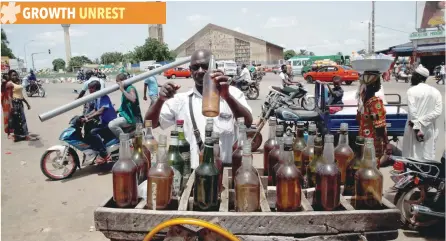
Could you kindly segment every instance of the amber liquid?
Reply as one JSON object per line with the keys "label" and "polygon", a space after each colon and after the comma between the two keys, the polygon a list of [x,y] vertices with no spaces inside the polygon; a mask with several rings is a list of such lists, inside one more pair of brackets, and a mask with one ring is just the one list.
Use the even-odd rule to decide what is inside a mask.
{"label": "amber liquid", "polygon": [[[277,145],[277,141],[273,138],[271,138],[266,141],[264,145],[263,161],[264,167],[264,174],[265,176],[269,176],[270,165],[268,156],[272,149],[273,150]],[[272,169],[272,166],[271,167]]]}
{"label": "amber liquid", "polygon": [[296,166],[299,170],[301,170],[302,164],[302,157],[301,155],[306,146],[305,141],[303,137],[303,130],[297,130],[301,132],[300,135],[301,135],[300,137],[298,132],[298,134],[293,145],[294,162]]}
{"label": "amber liquid", "polygon": [[137,177],[137,170],[136,166],[129,172],[113,172],[113,199],[115,202],[117,207],[124,208],[133,207],[138,204]]}
{"label": "amber liquid", "polygon": [[259,210],[260,208],[260,185],[246,184],[242,184],[244,185],[236,185],[236,191],[235,189],[236,197],[236,211],[239,212],[254,212]]}
{"label": "amber liquid", "polygon": [[215,117],[219,115],[220,111],[220,94],[215,82],[214,82],[210,76],[211,73],[206,72],[205,76],[204,76],[202,96],[203,96],[202,107],[202,114],[207,117]]}
{"label": "amber liquid", "polygon": [[149,160],[150,160],[149,168],[150,170],[150,167],[155,165],[155,162],[153,161],[154,153],[156,153],[158,148],[158,142],[154,139],[148,139],[150,140],[145,139],[143,145],[143,151],[146,155]]}
{"label": "amber liquid", "polygon": [[378,170],[369,168],[371,169],[362,169],[358,170],[356,174],[355,185],[355,193],[356,191],[355,200],[355,209],[380,209],[382,201],[383,183],[383,179],[382,174]]}
{"label": "amber liquid", "polygon": [[303,150],[293,150],[294,156],[294,161],[296,166],[300,171],[302,168],[302,156]]}
{"label": "amber liquid", "polygon": [[275,186],[276,182],[276,173],[278,169],[280,166],[280,147],[277,145],[270,153],[268,157],[269,161],[269,165],[270,169],[269,170],[268,181],[268,185],[271,186]]}
{"label": "amber liquid", "polygon": [[243,152],[241,148],[238,148],[237,150],[233,152],[232,157],[232,186],[235,187],[234,182],[235,184],[235,179],[237,170],[239,169],[242,163],[242,160]]}
{"label": "amber liquid", "polygon": [[147,180],[148,171],[149,169],[149,165],[145,156],[142,152],[140,153],[135,150],[132,156],[132,160],[137,164],[137,174],[138,184],[140,184],[146,180]]}
{"label": "amber liquid", "polygon": [[316,174],[316,183],[314,203],[315,208],[319,210],[330,211],[334,210],[339,207],[340,201],[340,197],[341,175],[339,170],[336,164],[324,164],[319,167]]}
{"label": "amber liquid", "polygon": [[338,166],[340,170],[341,174],[341,183],[344,184],[346,180],[346,175],[347,167],[354,156],[354,154],[350,147],[346,146],[344,147],[335,149],[335,159]]}
{"label": "amber liquid", "polygon": [[313,160],[310,164],[307,170],[307,174],[308,186],[309,188],[317,186],[316,185],[316,173],[318,168],[322,165],[321,162],[313,163],[315,161]]}
{"label": "amber liquid", "polygon": [[152,210],[156,209],[157,210],[161,210],[166,209],[170,202],[172,197],[172,187],[173,177],[162,177],[152,176],[154,177],[149,177],[147,185],[147,203],[148,209]]}
{"label": "amber liquid", "polygon": [[148,170],[150,169],[152,165],[151,160],[151,153],[148,148],[146,148],[143,144],[143,146],[142,150],[143,148],[144,157],[146,158]]}
{"label": "amber liquid", "polygon": [[[277,178],[276,193],[276,207],[277,211],[290,212],[299,210],[301,206],[301,185],[298,177],[290,178],[286,176],[279,175]],[[281,168],[287,168],[285,165]]]}
{"label": "amber liquid", "polygon": [[302,185],[303,188],[308,188],[309,183],[308,182],[308,176],[307,174],[310,162],[313,160],[314,154],[314,147],[312,146],[307,146],[302,153],[302,164],[301,169],[300,169],[303,180]]}
{"label": "amber liquid", "polygon": [[359,168],[358,166],[350,165],[347,167],[346,176],[346,180],[344,186],[344,190],[343,195],[346,196],[354,196],[355,194],[355,175]]}

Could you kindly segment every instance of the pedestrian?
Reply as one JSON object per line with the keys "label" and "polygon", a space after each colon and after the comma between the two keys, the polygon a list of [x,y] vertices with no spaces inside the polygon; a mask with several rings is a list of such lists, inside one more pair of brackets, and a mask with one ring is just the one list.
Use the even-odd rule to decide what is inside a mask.
{"label": "pedestrian", "polygon": [[445,84],[445,69],[444,62],[442,62],[442,64],[440,66],[440,79],[436,82],[438,85],[441,80],[443,85]]}
{"label": "pedestrian", "polygon": [[23,87],[20,82],[21,82],[18,73],[14,70],[10,70],[8,73],[9,78],[13,86],[12,95],[12,109],[10,118],[12,118],[10,123],[12,123],[12,128],[14,131],[14,142],[25,140],[30,140],[26,118],[24,108],[25,103],[29,111],[31,109],[30,105],[24,97],[23,92]]}
{"label": "pedestrian", "polygon": [[[199,164],[199,154],[204,138],[204,131],[207,117],[202,114],[202,108],[203,77],[208,70],[208,66],[212,53],[208,50],[196,50],[192,55],[190,65],[191,74],[196,85],[186,93],[177,93],[180,87],[179,85],[172,82],[169,82],[163,85],[160,91],[160,97],[154,105],[149,108],[145,115],[145,120],[151,120],[155,128],[160,125],[163,130],[174,125],[176,120],[184,120],[184,130],[186,140],[190,143],[191,151],[191,166],[194,170]],[[220,113],[218,117],[214,117],[214,130],[220,133],[221,155],[224,165],[227,166],[231,165],[232,152],[232,148],[237,138],[234,134],[236,122],[237,118],[243,117],[245,121],[245,125],[249,127],[252,123],[252,112],[244,96],[243,92],[235,87],[228,85],[229,77],[224,76],[222,72],[217,70],[211,77],[220,91]]]}
{"label": "pedestrian", "polygon": [[159,85],[155,76],[149,76],[144,82],[144,91],[143,100],[147,101],[147,91],[148,89],[150,101],[151,99],[150,106],[151,106],[157,101],[159,94],[159,90],[158,88],[162,86],[160,85]]}
{"label": "pedestrian", "polygon": [[123,73],[119,73],[116,78],[116,82],[119,86],[120,91],[122,92],[121,101],[121,107],[117,110],[118,114],[117,118],[109,122],[108,127],[118,139],[123,132],[122,128],[127,126],[136,125],[136,123],[142,123],[142,118],[140,108],[139,100],[136,88],[132,85],[125,86],[123,81],[127,79],[127,75]]}
{"label": "pedestrian", "polygon": [[408,121],[404,131],[403,150],[404,155],[410,157],[423,161],[435,160],[435,152],[436,142],[438,138],[439,130],[436,121],[441,114],[443,106],[441,93],[435,88],[424,83],[429,76],[429,71],[420,64],[412,75],[411,82],[412,87],[407,90],[408,106]]}
{"label": "pedestrian", "polygon": [[10,82],[8,74],[3,74],[2,76],[1,93],[1,100],[3,119],[3,124],[4,130],[8,137],[8,139],[14,137],[12,136],[13,130],[10,128],[12,127],[10,123],[10,117],[12,106],[12,104],[13,84]]}

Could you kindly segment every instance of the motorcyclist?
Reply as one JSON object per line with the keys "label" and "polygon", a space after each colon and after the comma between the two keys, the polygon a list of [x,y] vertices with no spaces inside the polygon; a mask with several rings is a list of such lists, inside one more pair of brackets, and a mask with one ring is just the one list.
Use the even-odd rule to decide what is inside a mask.
{"label": "motorcyclist", "polygon": [[[86,80],[88,80],[84,82],[83,87],[81,91],[76,99],[82,98],[89,89],[88,86],[92,81],[99,81],[100,85],[101,85],[101,89],[105,88],[105,81],[102,79],[97,78],[92,70],[87,70],[85,74]],[[84,109],[83,113],[89,113],[94,107],[94,101],[90,101],[92,102],[88,102],[84,105]]]}
{"label": "motorcyclist", "polygon": [[[111,160],[110,154],[107,151],[105,145],[101,138],[107,135],[111,136],[112,135],[108,126],[111,121],[117,118],[117,115],[112,103],[108,95],[104,95],[94,101],[94,109],[90,112],[84,115],[84,117],[80,120],[84,123],[89,123],[91,131],[86,131],[85,142],[91,146],[95,150],[99,152],[99,156],[96,160],[96,164],[102,164],[107,162]],[[90,93],[93,93],[101,89],[101,83],[97,80],[93,80],[89,82],[88,87]]]}
{"label": "motorcyclist", "polygon": [[27,85],[25,87],[26,91],[29,91],[30,87],[34,85],[37,80],[36,76],[33,70],[31,69],[27,79]]}
{"label": "motorcyclist", "polygon": [[299,90],[299,86],[301,86],[301,84],[297,81],[298,82],[293,82],[290,77],[287,73],[287,65],[283,64],[281,67],[281,72],[279,75],[279,76],[282,80],[283,90],[290,93],[289,97],[286,101],[290,104],[293,102],[291,100],[298,94]]}
{"label": "motorcyclist", "polygon": [[245,64],[242,64],[241,68],[241,72],[239,76],[236,80],[237,88],[241,90],[241,88],[243,84],[243,82],[248,82],[248,83],[252,81],[251,76],[251,75]]}

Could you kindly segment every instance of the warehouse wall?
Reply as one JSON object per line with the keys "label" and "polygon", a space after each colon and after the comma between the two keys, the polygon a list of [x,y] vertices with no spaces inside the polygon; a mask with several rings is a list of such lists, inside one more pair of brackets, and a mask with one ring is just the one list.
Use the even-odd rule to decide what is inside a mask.
{"label": "warehouse wall", "polygon": [[266,46],[266,50],[269,56],[268,56],[267,60],[271,62],[274,62],[283,59],[283,49],[279,48],[278,47],[273,45],[267,44]]}

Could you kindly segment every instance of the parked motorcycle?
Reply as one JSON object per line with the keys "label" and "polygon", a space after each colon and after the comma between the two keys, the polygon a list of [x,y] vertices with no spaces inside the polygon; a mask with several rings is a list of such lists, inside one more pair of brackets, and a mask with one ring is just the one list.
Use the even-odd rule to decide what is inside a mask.
{"label": "parked motorcycle", "polygon": [[[242,81],[241,87],[240,89],[249,100],[256,100],[259,96],[259,82],[257,81],[253,81],[249,82],[245,81]],[[230,83],[233,85],[235,85],[234,81]]]}
{"label": "parked motorcycle", "polygon": [[44,97],[46,93],[42,86],[42,82],[40,80],[36,80],[26,88],[26,93],[28,97],[31,97],[36,94],[41,97],[43,98]]}
{"label": "parked motorcycle", "polygon": [[270,98],[270,96],[274,94],[278,94],[282,96],[282,98],[279,98],[280,103],[288,108],[293,109],[302,108],[306,110],[313,111],[316,107],[316,103],[315,98],[313,95],[309,95],[307,89],[302,84],[298,84],[297,87],[298,87],[297,92],[293,99],[290,99],[292,93],[293,93],[290,88],[284,88],[276,86],[270,86],[270,92],[266,98]]}
{"label": "parked motorcycle", "polygon": [[403,71],[399,71],[397,75],[395,77],[396,82],[398,82],[400,80],[404,80],[406,84],[407,83],[408,83],[412,76],[412,75],[409,70],[410,69],[407,69]]}
{"label": "parked motorcycle", "polygon": [[[85,143],[82,133],[83,127],[85,132],[86,124],[81,123],[81,116],[74,116],[69,123],[69,127],[62,131],[59,139],[67,144],[61,145],[55,145],[47,149],[42,156],[40,162],[41,172],[47,177],[52,180],[60,180],[68,178],[72,176],[78,168],[80,169],[89,165],[94,165],[99,153],[93,149],[89,144]],[[119,157],[119,141],[111,132],[107,135],[101,136],[104,140],[105,145],[108,153],[111,155],[112,161],[117,161]],[[124,132],[132,134],[135,129],[134,125],[123,129]],[[82,163],[79,158],[77,151],[83,152],[83,158]],[[57,169],[54,171],[47,169],[50,167]],[[57,173],[57,171],[61,171],[61,173]]]}
{"label": "parked motorcycle", "polygon": [[432,226],[436,224],[440,221],[445,218],[445,161],[443,156],[441,162],[431,161],[420,161],[410,158],[395,156],[390,157],[394,162],[391,179],[396,183],[394,187],[398,190],[395,197],[394,202],[397,207],[401,212],[401,221],[405,224],[412,228],[424,228]]}

